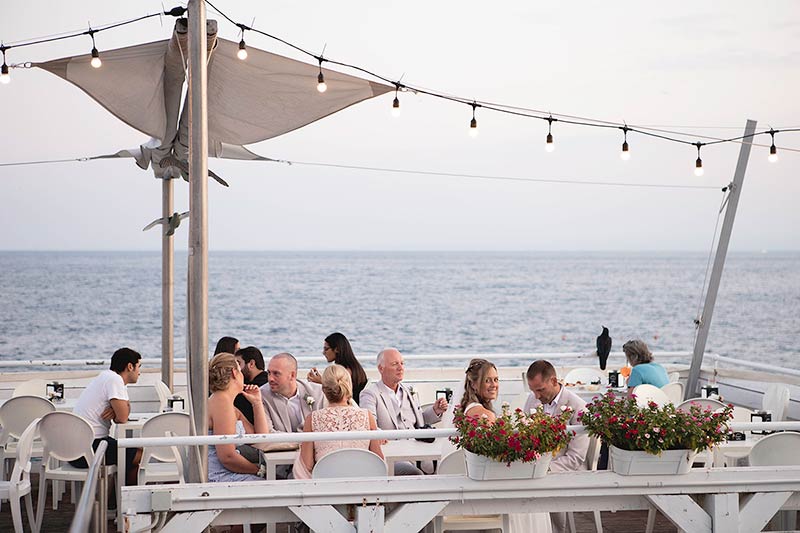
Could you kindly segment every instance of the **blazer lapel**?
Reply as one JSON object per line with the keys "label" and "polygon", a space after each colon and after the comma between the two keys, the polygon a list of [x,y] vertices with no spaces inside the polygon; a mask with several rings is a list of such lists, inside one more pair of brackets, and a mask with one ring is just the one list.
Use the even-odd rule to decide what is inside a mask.
{"label": "blazer lapel", "polygon": [[388,393],[380,389],[380,396],[385,406],[390,417],[390,420],[395,429],[398,429],[397,416],[397,412],[395,408],[395,404],[392,398],[388,397]]}

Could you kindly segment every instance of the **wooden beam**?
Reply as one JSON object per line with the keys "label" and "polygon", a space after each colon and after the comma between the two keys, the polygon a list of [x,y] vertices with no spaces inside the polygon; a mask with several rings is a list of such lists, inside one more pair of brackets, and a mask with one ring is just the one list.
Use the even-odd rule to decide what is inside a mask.
{"label": "wooden beam", "polygon": [[315,505],[311,506],[290,506],[289,508],[303,523],[307,524],[312,531],[326,532],[331,533],[356,533],[356,528],[332,506],[328,505]]}
{"label": "wooden beam", "polygon": [[160,533],[185,533],[189,531],[204,531],[211,523],[222,511],[218,510],[210,510],[198,511],[187,513],[178,513],[166,524],[164,528],[160,530]]}
{"label": "wooden beam", "polygon": [[679,528],[689,533],[706,533],[712,531],[712,521],[710,516],[696,503],[688,495],[648,495],[647,498],[654,505],[674,524]]}
{"label": "wooden beam", "polygon": [[403,504],[394,509],[390,515],[386,518],[384,533],[404,533],[410,531],[420,531],[451,502],[447,501],[439,501],[437,502],[411,503]]}
{"label": "wooden beam", "polygon": [[772,492],[770,493],[757,493],[747,496],[742,503],[740,510],[740,517],[739,532],[741,533],[761,531],[775,514],[786,502],[792,494],[792,492]]}

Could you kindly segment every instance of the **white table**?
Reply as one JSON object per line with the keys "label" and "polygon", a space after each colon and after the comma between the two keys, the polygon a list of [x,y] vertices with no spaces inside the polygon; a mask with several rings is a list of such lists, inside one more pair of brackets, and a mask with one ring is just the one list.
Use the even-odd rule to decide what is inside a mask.
{"label": "white table", "polygon": [[[51,401],[55,407],[57,411],[61,411],[72,412],[78,400],[74,398],[70,398],[59,402],[55,402]],[[9,400],[2,400],[0,403],[0,407],[8,401]]]}
{"label": "white table", "polygon": [[754,434],[745,431],[746,439],[743,441],[727,441],[714,447],[713,452],[713,466],[718,467],[725,467],[725,456],[730,456],[735,458],[748,457],[754,445],[766,435]]}
{"label": "white table", "polygon": [[426,443],[415,440],[396,440],[390,441],[382,446],[382,450],[387,467],[389,476],[393,476],[395,463],[406,461],[411,462],[440,460],[442,456],[442,451],[443,439],[438,439],[432,443]]}

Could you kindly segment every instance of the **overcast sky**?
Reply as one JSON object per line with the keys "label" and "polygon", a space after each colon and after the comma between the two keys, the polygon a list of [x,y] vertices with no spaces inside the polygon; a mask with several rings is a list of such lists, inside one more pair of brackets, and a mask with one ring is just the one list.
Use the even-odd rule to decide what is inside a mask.
{"label": "overcast sky", "polygon": [[[800,127],[800,6],[796,1],[630,2],[454,2],[295,1],[253,2],[217,0],[216,5],[235,18],[310,50],[346,62],[416,86],[483,101],[721,137],[741,135],[747,118],[758,120],[760,129]],[[208,166],[232,184],[228,190],[209,183],[210,250],[708,250],[722,194],[719,190],[566,185],[391,173],[211,159]],[[555,124],[556,152],[545,153],[546,123],[478,110],[480,136],[468,137],[469,107],[409,93],[401,95],[402,117],[390,117],[392,93],[364,102],[292,133],[250,147],[260,154],[277,159],[467,174],[631,183],[722,186],[732,179],[739,147],[733,144],[704,148],[705,177],[693,176],[695,149],[631,134],[631,161],[620,161],[621,132]],[[0,168],[0,250],[158,250],[159,232],[140,229],[161,214],[161,183],[128,159]],[[12,69],[12,83],[0,86],[0,163],[108,154],[146,142],[147,136],[126,126],[69,83],[39,69]],[[769,164],[766,147],[753,148],[732,240],[732,250],[800,250],[800,134],[777,135],[780,162]],[[112,23],[160,10],[161,1],[113,2],[94,0],[75,3],[4,0],[0,16],[0,38],[6,43]],[[169,38],[174,21],[148,20],[96,36],[100,51]],[[8,51],[8,62],[41,61],[89,52],[92,44],[85,37]],[[288,46],[248,33],[247,45],[300,59]],[[238,41],[238,31],[209,9],[209,18],[219,18],[220,37]],[[175,210],[188,210],[188,184],[178,181]],[[176,248],[186,249],[188,223],[177,232]]]}

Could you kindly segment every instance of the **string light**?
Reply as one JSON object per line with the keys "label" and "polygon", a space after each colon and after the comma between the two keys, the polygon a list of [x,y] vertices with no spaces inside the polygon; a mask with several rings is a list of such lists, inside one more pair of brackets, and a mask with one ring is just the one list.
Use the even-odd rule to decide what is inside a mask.
{"label": "string light", "polygon": [[778,132],[774,131],[776,130],[770,129],[768,133],[770,134],[771,138],[771,144],[768,159],[769,162],[774,163],[778,161],[778,157],[777,150],[774,140],[774,134]]}
{"label": "string light", "polygon": [[694,175],[699,177],[704,175],[704,171],[701,158],[700,157],[700,150],[704,143],[696,142],[695,145],[697,149],[697,153],[698,157],[697,157],[695,166]]}
{"label": "string light", "polygon": [[237,55],[238,59],[243,60],[247,59],[248,55],[244,38],[243,39],[243,35],[242,38],[239,43],[238,48]]}
{"label": "string light", "polygon": [[90,27],[87,33],[89,34],[92,40],[91,60],[90,63],[93,68],[97,69],[102,66],[102,62],[100,58],[99,53],[96,47],[94,33],[95,35],[95,30],[92,30]]}
{"label": "string light", "polygon": [[472,138],[476,138],[478,135],[478,126],[475,114],[478,105],[475,101],[471,104],[472,110],[472,118],[470,124],[469,134]]}
{"label": "string light", "polygon": [[401,112],[400,107],[400,103],[398,95],[400,88],[400,84],[396,84],[396,88],[395,97],[393,101],[392,106],[391,115],[396,118],[400,116]]}
{"label": "string light", "polygon": [[631,155],[630,156],[629,146],[627,140],[627,133],[630,129],[626,125],[621,128],[623,132],[624,137],[624,141],[622,145],[622,149],[620,154],[621,160],[625,161],[629,160]]}
{"label": "string light", "polygon": [[552,132],[552,123],[557,120],[550,116],[547,118],[548,122],[548,133],[546,139],[545,151],[551,154],[555,149]]}
{"label": "string light", "polygon": [[10,79],[9,68],[6,62],[6,51],[7,47],[3,45],[0,45],[0,51],[2,52],[3,60],[2,67],[0,67],[0,83],[5,84],[10,84]]}
{"label": "string light", "polygon": [[319,69],[318,80],[317,88],[318,92],[323,93],[327,91],[327,87],[322,70],[322,66],[323,58],[318,56],[319,65]]}

